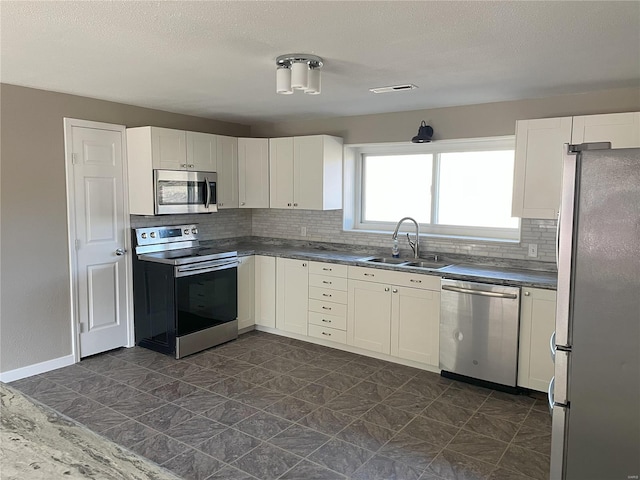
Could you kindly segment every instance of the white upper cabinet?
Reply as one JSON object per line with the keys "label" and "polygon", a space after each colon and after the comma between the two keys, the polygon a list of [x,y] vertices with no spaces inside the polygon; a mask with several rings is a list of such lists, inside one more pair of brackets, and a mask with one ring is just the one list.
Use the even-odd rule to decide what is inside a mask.
{"label": "white upper cabinet", "polygon": [[149,138],[152,145],[152,159],[153,169],[183,170],[187,168],[186,147],[186,132],[177,130],[155,127],[141,127]]}
{"label": "white upper cabinet", "polygon": [[197,132],[186,132],[186,161],[188,170],[214,172],[217,170],[217,135]]}
{"label": "white upper cabinet", "polygon": [[516,141],[512,212],[513,216],[523,218],[556,219],[560,203],[562,174],[563,144],[571,142],[572,117],[567,117],[547,119],[523,120],[516,122]]}
{"label": "white upper cabinet", "polygon": [[612,148],[640,147],[640,112],[625,113],[528,120],[516,121],[516,144],[512,212],[513,216],[524,218],[556,219],[559,211],[562,182],[562,165],[565,143],[577,144],[591,142],[612,142]]}
{"label": "white upper cabinet", "polygon": [[594,142],[611,142],[613,148],[627,148],[640,147],[640,112],[632,112],[628,113],[582,116],[573,117],[572,143],[576,144]]}
{"label": "white upper cabinet", "polygon": [[269,208],[269,140],[265,138],[238,138],[238,182],[239,208]]}
{"label": "white upper cabinet", "polygon": [[227,208],[237,208],[239,205],[238,188],[238,139],[235,137],[221,136],[217,136],[217,200],[218,208],[222,209]]}
{"label": "white upper cabinet", "polygon": [[326,135],[313,135],[315,136],[292,137],[269,139],[270,156],[270,208],[290,208],[318,210],[342,209],[342,139]]}

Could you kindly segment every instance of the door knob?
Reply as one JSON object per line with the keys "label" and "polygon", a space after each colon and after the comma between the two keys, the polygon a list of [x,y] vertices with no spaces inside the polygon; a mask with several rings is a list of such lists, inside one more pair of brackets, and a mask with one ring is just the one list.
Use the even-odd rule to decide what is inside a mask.
{"label": "door knob", "polygon": [[121,256],[125,254],[126,253],[126,249],[119,248],[115,250],[115,254],[118,256]]}

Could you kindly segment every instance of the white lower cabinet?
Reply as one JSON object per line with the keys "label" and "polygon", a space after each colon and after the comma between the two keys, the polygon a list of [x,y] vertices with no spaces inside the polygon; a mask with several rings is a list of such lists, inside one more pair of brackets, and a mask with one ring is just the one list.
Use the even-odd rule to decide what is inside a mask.
{"label": "white lower cabinet", "polygon": [[440,292],[436,291],[402,287],[392,287],[391,338],[391,355],[435,366],[439,365],[439,327],[440,305]]}
{"label": "white lower cabinet", "polygon": [[276,328],[284,331],[303,335],[307,335],[308,329],[308,309],[309,301],[308,296],[309,292],[308,261],[282,258],[277,258],[276,262],[277,278],[276,299]]}
{"label": "white lower cabinet", "polygon": [[391,294],[389,285],[357,280],[349,280],[348,287],[347,344],[381,353],[390,354],[391,334]]}
{"label": "white lower cabinet", "polygon": [[255,325],[254,306],[255,262],[254,256],[248,256],[246,257],[239,257],[238,261],[237,280],[238,310],[237,309],[238,327],[239,330]]}
{"label": "white lower cabinet", "polygon": [[526,287],[522,289],[519,346],[518,385],[524,387],[539,391],[546,391],[554,372],[554,366],[550,353],[550,338],[555,329],[556,292],[554,291]]}
{"label": "white lower cabinet", "polygon": [[272,328],[276,327],[276,257],[256,255],[255,258],[255,282],[254,286],[255,290],[255,324],[258,325]]}

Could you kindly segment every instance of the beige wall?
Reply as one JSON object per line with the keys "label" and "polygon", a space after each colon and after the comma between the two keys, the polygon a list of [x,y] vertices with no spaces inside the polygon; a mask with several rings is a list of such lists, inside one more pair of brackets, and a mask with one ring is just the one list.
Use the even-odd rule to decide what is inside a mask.
{"label": "beige wall", "polygon": [[246,137],[251,130],[248,126],[216,121],[75,96],[2,84],[0,88],[1,160],[0,222],[2,235],[0,257],[2,274],[0,320],[0,373],[71,354],[71,338],[67,241],[66,198],[63,131],[63,117],[67,117],[125,125],[129,127],[149,125]]}
{"label": "beige wall", "polygon": [[255,125],[250,133],[257,137],[271,137],[316,134],[328,134],[343,137],[346,144],[393,142],[407,142],[416,134],[421,121],[424,120],[434,128],[434,139],[474,138],[491,136],[510,135],[515,134],[515,121],[519,119],[527,119],[623,112],[640,110],[640,88],[629,88],[590,93],[506,102],[370,115],[288,122]]}

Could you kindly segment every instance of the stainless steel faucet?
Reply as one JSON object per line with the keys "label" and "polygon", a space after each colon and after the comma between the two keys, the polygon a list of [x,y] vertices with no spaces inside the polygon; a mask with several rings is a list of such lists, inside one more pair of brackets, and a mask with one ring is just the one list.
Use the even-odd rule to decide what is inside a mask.
{"label": "stainless steel faucet", "polygon": [[393,234],[392,237],[394,240],[397,239],[399,229],[402,223],[406,220],[413,222],[415,225],[416,230],[415,232],[416,238],[415,236],[415,241],[411,241],[409,234],[407,232],[407,239],[409,244],[412,249],[414,254],[414,258],[419,258],[419,226],[417,222],[414,218],[410,217],[405,217],[398,221]]}

